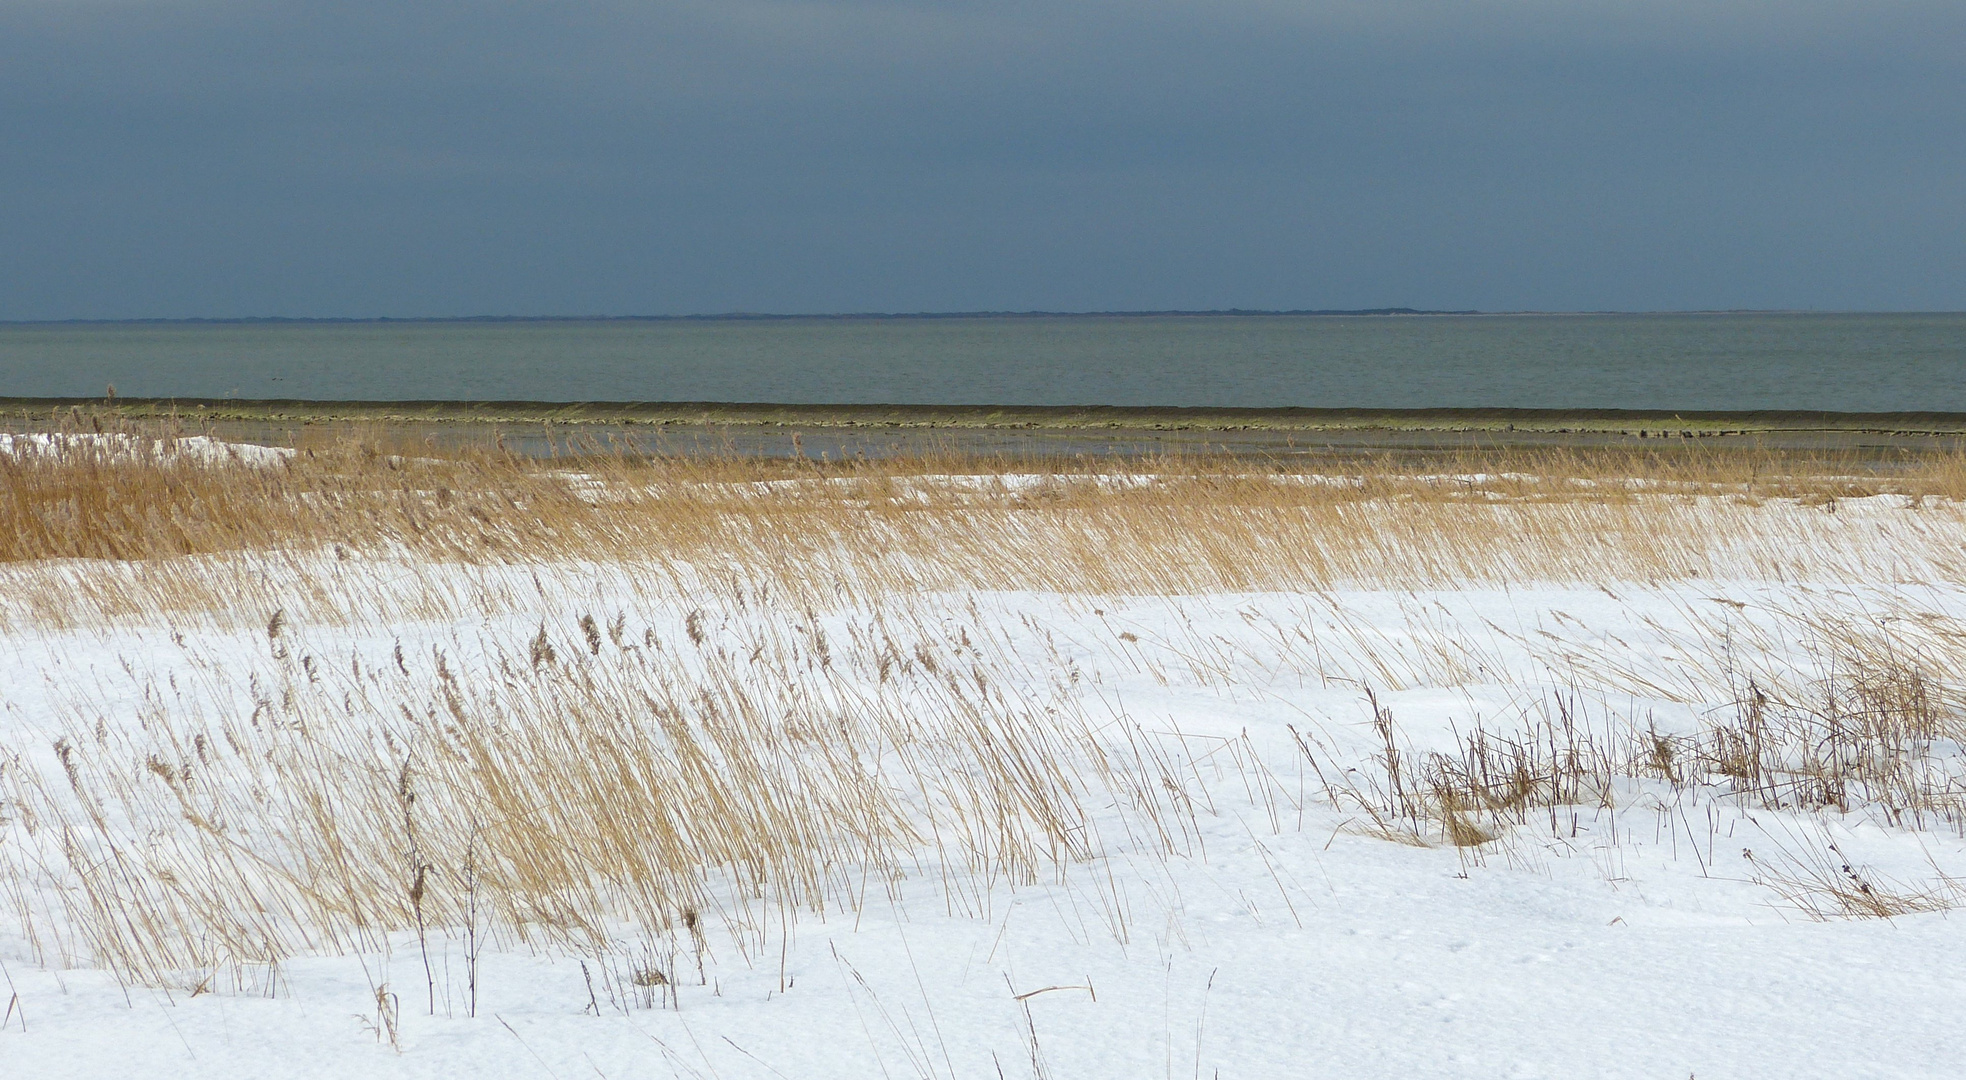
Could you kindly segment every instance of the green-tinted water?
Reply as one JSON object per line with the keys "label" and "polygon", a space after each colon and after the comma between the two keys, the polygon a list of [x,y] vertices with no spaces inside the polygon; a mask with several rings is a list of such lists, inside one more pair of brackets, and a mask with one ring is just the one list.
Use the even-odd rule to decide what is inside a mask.
{"label": "green-tinted water", "polygon": [[1966,411],[1966,314],[1391,316],[1387,317],[1181,316],[617,321],[0,325],[0,397],[101,395],[111,383],[122,396],[402,400],[699,401],[1189,405],[1419,408],[1453,406],[1718,410]]}

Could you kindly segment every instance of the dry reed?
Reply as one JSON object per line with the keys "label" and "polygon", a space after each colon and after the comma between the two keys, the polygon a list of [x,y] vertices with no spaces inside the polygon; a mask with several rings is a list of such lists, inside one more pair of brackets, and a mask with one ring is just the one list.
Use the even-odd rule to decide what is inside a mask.
{"label": "dry reed", "polygon": [[[482,925],[502,941],[544,943],[604,956],[624,926],[642,941],[702,940],[702,922],[716,922],[751,956],[763,954],[767,932],[806,912],[858,909],[869,891],[888,896],[906,878],[928,878],[954,909],[984,911],[996,883],[1028,884],[1109,851],[1109,841],[1164,855],[1184,834],[1163,761],[1129,748],[1141,736],[1102,731],[1065,695],[1034,696],[988,677],[1008,661],[920,627],[873,625],[835,643],[817,623],[766,618],[693,632],[683,641],[586,645],[586,635],[492,646],[471,660],[442,651],[380,663],[316,656],[278,618],[267,625],[267,663],[238,685],[220,673],[207,691],[237,708],[213,714],[186,705],[175,684],[146,684],[139,717],[110,723],[106,706],[78,702],[52,743],[55,769],[38,769],[22,755],[0,766],[6,833],[0,859],[22,925],[46,961],[106,964],[133,980],[159,982],[244,973],[306,951],[385,951],[390,933]],[[1103,838],[1093,809],[1117,805],[1126,837]]]}
{"label": "dry reed", "polygon": [[[1339,474],[1232,458],[1034,462],[938,456],[823,464],[712,457],[635,458],[601,454],[546,463],[498,453],[415,454],[354,438],[319,442],[260,466],[185,451],[168,431],[53,435],[48,452],[0,454],[0,621],[56,628],[127,616],[259,612],[291,604],[313,621],[359,621],[368,605],[407,603],[394,593],[350,600],[357,587],[335,564],[406,559],[470,566],[627,564],[686,589],[766,582],[801,606],[930,590],[1021,589],[1117,595],[1371,587],[1413,589],[1542,581],[1598,584],[1738,577],[1772,580],[1951,580],[1966,576],[1966,459],[1939,454],[1866,479],[1851,460],[1749,452],[1470,453],[1420,466],[1384,461]],[[77,560],[106,560],[79,573]]]}
{"label": "dry reed", "polygon": [[[978,908],[996,881],[1029,882],[1125,844],[1162,855],[1190,844],[1192,806],[1174,754],[1136,727],[1087,717],[1067,658],[1033,679],[1027,661],[943,628],[901,622],[828,635],[820,611],[929,590],[1021,589],[1116,594],[1687,580],[1738,575],[1770,580],[1956,580],[1966,575],[1966,464],[1943,456],[1865,479],[1847,461],[1761,455],[1504,453],[1328,474],[1240,458],[1030,463],[933,456],[836,464],[596,454],[546,463],[498,453],[438,454],[344,438],[250,460],[164,431],[72,430],[0,455],[0,619],[14,629],[160,620],[198,632],[252,624],[264,634],[263,677],[244,679],[212,659],[212,716],[153,681],[135,718],[76,696],[44,758],[22,749],[0,764],[5,898],[44,960],[100,963],[144,982],[235,977],[306,950],[377,950],[394,934],[465,931],[473,984],[481,934],[610,955],[624,925],[643,943],[631,971],[603,961],[605,985],[673,989],[680,952],[703,953],[702,921],[719,920],[753,954],[800,912],[847,909],[909,877],[933,877],[952,906]],[[1508,736],[1477,726],[1453,753],[1413,754],[1375,701],[1381,771],[1329,782],[1326,793],[1390,834],[1478,848],[1558,807],[1612,803],[1621,785],[1646,777],[1768,805],[1960,822],[1956,714],[1928,656],[1847,628],[1832,634],[1833,678],[1742,680],[1735,713],[1694,737],[1665,738],[1635,726],[1590,732],[1569,698]],[[310,649],[296,626],[385,627],[525,610],[527,585],[570,565],[610,579],[619,597],[698,602],[679,639],[593,613],[463,651],[377,658]],[[377,989],[379,1032],[401,1002]],[[1449,679],[1464,659],[1439,649]]]}

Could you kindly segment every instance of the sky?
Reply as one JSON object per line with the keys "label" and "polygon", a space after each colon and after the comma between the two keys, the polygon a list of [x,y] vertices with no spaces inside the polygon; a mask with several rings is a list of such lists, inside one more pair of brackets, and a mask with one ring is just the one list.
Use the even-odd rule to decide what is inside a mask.
{"label": "sky", "polygon": [[754,312],[1410,307],[1497,310],[1788,308],[1959,310],[1966,304],[1966,10],[1960,0],[1242,0],[445,2],[441,0],[0,0],[0,319],[668,314]]}

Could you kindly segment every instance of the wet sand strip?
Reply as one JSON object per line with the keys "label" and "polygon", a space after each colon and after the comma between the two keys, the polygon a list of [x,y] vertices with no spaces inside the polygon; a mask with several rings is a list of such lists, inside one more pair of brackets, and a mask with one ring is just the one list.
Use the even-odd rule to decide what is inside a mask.
{"label": "wet sand strip", "polygon": [[170,422],[227,438],[287,445],[355,429],[413,443],[459,446],[502,444],[527,454],[561,454],[599,445],[627,452],[842,458],[937,452],[1025,457],[1225,453],[1288,457],[1435,454],[1485,450],[1696,447],[1834,454],[1879,461],[1966,450],[1966,413],[1924,412],[1878,413],[1461,408],[1396,410],[1374,409],[635,402],[308,401],[304,400],[0,398],[0,430],[33,431],[117,423]]}

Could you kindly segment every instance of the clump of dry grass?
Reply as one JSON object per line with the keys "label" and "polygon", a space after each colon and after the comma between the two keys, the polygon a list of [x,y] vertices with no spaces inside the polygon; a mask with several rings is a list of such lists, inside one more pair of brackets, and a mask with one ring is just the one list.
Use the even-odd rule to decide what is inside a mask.
{"label": "clump of dry grass", "polygon": [[1877,809],[1890,824],[1921,827],[1933,816],[1952,825],[1966,824],[1966,776],[1959,775],[1940,748],[1959,745],[1966,732],[1955,709],[1936,700],[1942,691],[1924,670],[1863,655],[1819,683],[1810,699],[1793,698],[1770,692],[1750,680],[1729,717],[1719,720],[1698,736],[1676,741],[1654,734],[1651,755],[1659,773],[1683,784],[1696,777],[1719,778],[1736,792],[1769,809]]}
{"label": "clump of dry grass", "polygon": [[[1950,676],[1966,658],[1966,636],[1954,621],[1934,613],[1898,608],[1870,616],[1823,609],[1771,610],[1749,619],[1723,604],[1718,613],[1692,620],[1698,638],[1684,645],[1713,687],[1688,686],[1688,699],[1721,700],[1697,732],[1671,735],[1648,729],[1639,734],[1636,758],[1641,772],[1679,787],[1712,790],[1741,803],[1770,810],[1863,813],[1890,827],[1966,829],[1966,692]],[[1612,686],[1622,678],[1617,672],[1598,672]]]}
{"label": "clump of dry grass", "polygon": [[1457,739],[1457,753],[1418,753],[1405,746],[1392,713],[1368,690],[1373,729],[1381,744],[1369,772],[1344,768],[1301,732],[1296,743],[1318,774],[1328,801],[1342,811],[1363,813],[1371,820],[1373,834],[1404,842],[1425,843],[1434,838],[1457,847],[1478,847],[1496,840],[1538,812],[1549,812],[1551,831],[1561,831],[1554,811],[1560,807],[1609,807],[1620,772],[1619,745],[1586,729],[1580,717],[1581,704],[1572,697],[1556,696],[1530,724],[1505,736],[1476,723],[1470,733]]}
{"label": "clump of dry grass", "polygon": [[701,920],[717,921],[751,955],[801,911],[850,910],[924,876],[959,910],[983,905],[996,882],[1031,883],[1106,850],[1094,809],[1117,805],[1134,843],[1162,852],[1181,835],[1175,782],[1060,696],[1032,698],[994,681],[978,648],[915,628],[876,626],[839,643],[812,619],[759,619],[718,629],[691,620],[690,641],[604,641],[590,635],[494,647],[472,661],[446,652],[366,663],[358,652],[334,661],[307,650],[276,617],[266,628],[269,668],[250,677],[237,711],[207,714],[153,682],[134,724],[78,708],[52,745],[52,771],[16,758],[0,770],[8,840],[0,857],[23,928],[47,960],[101,963],[145,983],[274,965],[299,951],[385,951],[391,933],[442,927],[605,954],[622,925],[646,941],[703,940]]}
{"label": "clump of dry grass", "polygon": [[1833,840],[1805,835],[1758,856],[1751,848],[1743,853],[1751,869],[1752,880],[1773,890],[1787,905],[1818,921],[1840,918],[1887,918],[1949,910],[1966,898],[1966,891],[1959,882],[1942,874],[1933,882],[1918,884],[1902,882],[1866,866],[1853,864]]}
{"label": "clump of dry grass", "polygon": [[[1603,712],[1586,725],[1581,694],[1558,694],[1532,705],[1506,736],[1498,737],[1478,721],[1452,754],[1409,750],[1391,711],[1366,691],[1379,751],[1350,769],[1313,737],[1299,734],[1298,746],[1318,773],[1328,803],[1369,823],[1363,831],[1400,842],[1482,848],[1547,819],[1548,837],[1575,838],[1579,811],[1589,815],[1644,801],[1655,807],[1681,807],[1682,796],[1781,822],[1854,818],[1892,829],[1947,828],[1966,836],[1966,700],[1958,686],[1939,677],[1966,658],[1966,640],[1946,620],[1895,615],[1866,620],[1806,611],[1785,613],[1793,652],[1774,651],[1769,629],[1755,638],[1757,667],[1746,673],[1731,632],[1706,639],[1707,652],[1679,657],[1680,662],[1736,686],[1732,703],[1707,715],[1694,732],[1662,733],[1649,719]],[[1772,847],[1748,855],[1751,878],[1811,917],[1884,917],[1950,908],[1966,897],[1956,881],[1942,873],[1925,885],[1900,881],[1847,858],[1834,841],[1777,824]]]}

